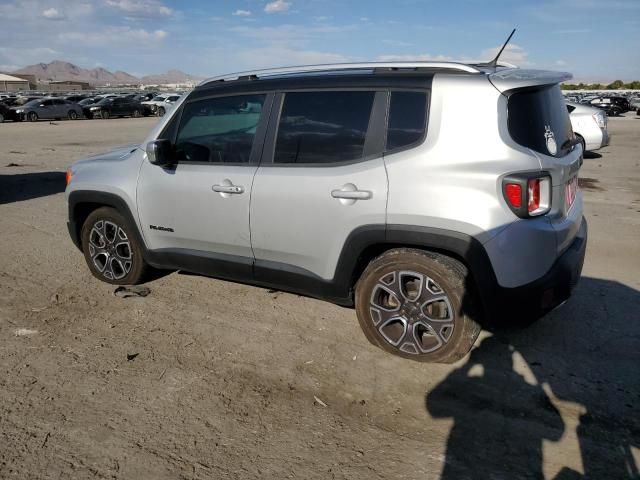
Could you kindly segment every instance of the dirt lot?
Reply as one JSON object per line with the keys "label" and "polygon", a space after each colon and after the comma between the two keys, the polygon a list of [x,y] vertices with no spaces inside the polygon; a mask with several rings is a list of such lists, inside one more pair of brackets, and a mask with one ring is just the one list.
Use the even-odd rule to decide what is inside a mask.
{"label": "dirt lot", "polygon": [[483,334],[471,355],[454,365],[423,365],[397,359],[370,346],[360,332],[353,311],[308,298],[174,272],[149,284],[151,295],[145,298],[115,298],[113,288],[94,279],[66,233],[63,171],[74,159],[118,145],[142,140],[154,122],[153,118],[0,125],[0,478],[113,478],[124,479],[261,478],[413,479],[494,478],[639,478],[640,450],[640,117],[611,118],[612,145],[586,160],[582,171],[590,235],[584,276],[572,300],[528,329]]}

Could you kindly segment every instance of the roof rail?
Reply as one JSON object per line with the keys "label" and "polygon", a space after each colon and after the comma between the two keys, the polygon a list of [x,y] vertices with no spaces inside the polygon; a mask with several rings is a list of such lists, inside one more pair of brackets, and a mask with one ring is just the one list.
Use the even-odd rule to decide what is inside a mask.
{"label": "roof rail", "polygon": [[417,61],[413,62],[378,62],[346,63],[326,64],[295,66],[231,73],[210,78],[203,81],[198,85],[203,85],[208,83],[222,81],[232,81],[242,79],[257,79],[262,77],[311,73],[332,72],[360,70],[369,70],[389,68],[390,69],[411,69],[424,68],[457,70],[469,73],[482,73],[482,71],[474,66],[455,62],[436,62]]}

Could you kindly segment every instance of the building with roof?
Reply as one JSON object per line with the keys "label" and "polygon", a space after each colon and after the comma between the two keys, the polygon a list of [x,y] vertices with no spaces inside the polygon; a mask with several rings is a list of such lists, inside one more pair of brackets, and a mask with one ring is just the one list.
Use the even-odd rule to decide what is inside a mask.
{"label": "building with roof", "polygon": [[0,92],[13,92],[26,91],[30,90],[29,81],[24,79],[13,76],[0,73]]}
{"label": "building with roof", "polygon": [[53,81],[49,82],[49,86],[48,90],[53,92],[56,91],[66,91],[87,90],[91,89],[91,85],[87,82],[78,81],[74,80],[66,80],[62,81]]}

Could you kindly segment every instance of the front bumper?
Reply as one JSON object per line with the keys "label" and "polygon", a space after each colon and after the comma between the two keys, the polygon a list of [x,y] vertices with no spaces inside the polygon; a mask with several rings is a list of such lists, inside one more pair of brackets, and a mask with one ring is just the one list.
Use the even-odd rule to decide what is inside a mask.
{"label": "front bumper", "polygon": [[586,249],[588,230],[586,221],[583,217],[579,230],[570,246],[556,261],[548,272],[542,277],[528,284],[514,288],[498,287],[491,316],[501,322],[517,323],[537,319],[561,304],[568,299],[579,280],[583,266]]}

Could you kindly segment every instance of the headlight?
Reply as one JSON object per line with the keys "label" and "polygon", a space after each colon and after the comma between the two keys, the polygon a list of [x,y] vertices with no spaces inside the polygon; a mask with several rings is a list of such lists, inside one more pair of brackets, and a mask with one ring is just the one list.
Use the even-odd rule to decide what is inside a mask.
{"label": "headlight", "polygon": [[100,109],[100,107],[90,107],[90,111],[95,111]]}
{"label": "headlight", "polygon": [[24,111],[24,109],[17,109],[14,111],[18,114],[23,113]]}

